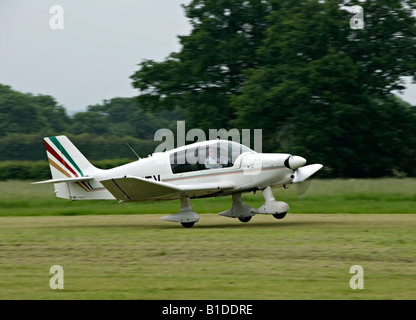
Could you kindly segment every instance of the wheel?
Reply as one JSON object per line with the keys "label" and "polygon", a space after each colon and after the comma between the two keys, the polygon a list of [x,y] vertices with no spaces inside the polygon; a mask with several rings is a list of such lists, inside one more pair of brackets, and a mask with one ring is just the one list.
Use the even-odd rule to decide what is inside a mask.
{"label": "wheel", "polygon": [[181,222],[182,226],[186,228],[190,228],[194,226],[195,222]]}
{"label": "wheel", "polygon": [[248,217],[240,217],[238,218],[241,222],[246,223],[250,221],[252,217],[250,216]]}
{"label": "wheel", "polygon": [[279,213],[273,214],[273,217],[277,219],[282,219],[286,216],[287,212],[282,212],[284,213]]}

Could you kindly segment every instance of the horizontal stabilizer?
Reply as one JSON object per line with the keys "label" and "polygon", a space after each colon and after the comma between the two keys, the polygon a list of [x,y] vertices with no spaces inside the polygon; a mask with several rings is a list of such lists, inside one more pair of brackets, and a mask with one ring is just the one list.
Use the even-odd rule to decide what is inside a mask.
{"label": "horizontal stabilizer", "polygon": [[232,184],[226,182],[201,184],[195,185],[176,185],[151,179],[140,178],[140,177],[127,176],[125,177],[116,178],[100,181],[100,182],[117,200],[124,201],[164,200],[170,200],[179,198],[182,195],[187,195],[191,197],[196,197],[208,194],[216,193],[227,188],[232,188]]}
{"label": "horizontal stabilizer", "polygon": [[55,179],[46,180],[44,181],[34,182],[31,184],[51,184],[67,182],[73,182],[86,181],[94,179],[94,177],[89,176],[85,176],[83,177],[75,177],[69,178]]}
{"label": "horizontal stabilizer", "polygon": [[302,182],[311,176],[318,171],[324,166],[320,164],[313,164],[311,165],[305,166],[297,169],[294,174],[295,176],[293,183],[298,183]]}

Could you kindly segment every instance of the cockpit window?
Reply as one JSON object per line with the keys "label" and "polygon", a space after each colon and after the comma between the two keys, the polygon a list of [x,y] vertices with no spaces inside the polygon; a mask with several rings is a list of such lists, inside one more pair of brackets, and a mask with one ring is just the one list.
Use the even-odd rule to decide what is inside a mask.
{"label": "cockpit window", "polygon": [[233,166],[238,156],[245,152],[253,152],[251,149],[241,144],[230,141],[219,141],[197,147],[190,147],[181,151],[175,152],[170,155],[170,162],[173,173],[181,173],[201,170],[225,168]]}

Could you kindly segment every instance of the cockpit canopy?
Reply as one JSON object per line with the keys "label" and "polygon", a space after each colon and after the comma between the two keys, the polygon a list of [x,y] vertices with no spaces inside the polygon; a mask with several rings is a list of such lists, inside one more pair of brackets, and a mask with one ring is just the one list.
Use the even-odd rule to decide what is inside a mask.
{"label": "cockpit canopy", "polygon": [[184,147],[177,151],[170,154],[170,162],[173,173],[180,173],[203,170],[232,167],[238,157],[243,153],[248,152],[253,153],[254,151],[243,145],[232,141],[222,140],[212,141],[202,144],[194,144]]}

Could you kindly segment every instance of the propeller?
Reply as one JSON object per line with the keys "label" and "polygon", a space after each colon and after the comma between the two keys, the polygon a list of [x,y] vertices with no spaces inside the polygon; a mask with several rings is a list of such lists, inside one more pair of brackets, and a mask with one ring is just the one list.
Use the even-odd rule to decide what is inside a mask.
{"label": "propeller", "polygon": [[323,167],[321,164],[314,164],[298,168],[294,173],[294,177],[293,181],[296,185],[296,189],[298,194],[298,198],[301,199],[305,196],[310,187],[312,180],[307,180],[308,178],[319,170]]}
{"label": "propeller", "polygon": [[284,164],[288,169],[294,170],[292,177],[293,177],[293,183],[297,183],[296,187],[299,198],[303,196],[308,190],[311,184],[311,180],[305,181],[324,166],[320,164],[315,164],[304,166],[306,163],[306,159],[302,158],[304,157],[290,155],[285,161]]}
{"label": "propeller", "polygon": [[298,200],[302,200],[307,197],[307,193],[313,181],[313,179],[307,179],[307,180],[300,183],[296,183],[295,185],[295,189],[298,197]]}
{"label": "propeller", "polygon": [[[307,160],[298,156],[289,156],[283,164],[288,168],[294,170],[294,174],[293,183],[296,183],[296,190],[300,199],[304,195],[305,195],[309,188],[313,180],[306,180],[323,167],[321,164],[316,164],[305,166]],[[294,144],[294,137],[293,133],[296,127],[291,123],[285,123],[281,128],[277,134],[276,138],[276,142],[282,147],[285,152],[290,153],[294,152],[293,146]]]}
{"label": "propeller", "polygon": [[293,183],[299,183],[304,181],[323,167],[323,165],[319,164],[311,164],[313,165],[303,166],[305,167],[300,167],[294,172],[294,176]]}

